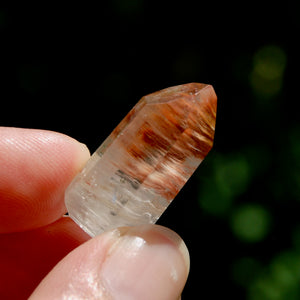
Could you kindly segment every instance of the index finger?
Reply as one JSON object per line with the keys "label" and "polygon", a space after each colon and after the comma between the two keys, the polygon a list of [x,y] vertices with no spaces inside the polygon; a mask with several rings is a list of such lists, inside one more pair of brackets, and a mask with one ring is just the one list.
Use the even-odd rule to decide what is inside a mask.
{"label": "index finger", "polygon": [[59,133],[44,130],[40,130],[0,127],[0,233],[5,233],[26,230],[39,227],[53,222],[63,215],[67,211],[64,202],[64,191],[72,179],[80,170],[89,157],[89,152],[86,146],[67,136]]}

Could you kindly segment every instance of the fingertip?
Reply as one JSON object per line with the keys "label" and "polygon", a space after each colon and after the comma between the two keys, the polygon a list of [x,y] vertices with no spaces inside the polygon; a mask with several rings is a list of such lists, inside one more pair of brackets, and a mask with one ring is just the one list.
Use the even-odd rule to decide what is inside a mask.
{"label": "fingertip", "polygon": [[100,299],[178,299],[187,279],[189,267],[189,261],[188,250],[180,237],[168,229],[158,226],[146,226],[121,228],[105,233],[94,238],[79,247],[72,252],[53,269],[34,292],[31,299],[75,298]]}
{"label": "fingertip", "polygon": [[187,274],[188,275],[190,268],[190,258],[189,251],[183,239],[175,232],[169,228],[159,225],[154,225],[153,229],[160,233],[171,241],[178,249],[181,254],[186,268]]}
{"label": "fingertip", "polygon": [[61,135],[63,141],[68,141],[70,144],[70,148],[73,149],[74,153],[75,153],[75,157],[74,161],[78,163],[77,164],[76,166],[77,168],[76,172],[77,174],[78,170],[81,170],[86,162],[90,157],[90,152],[86,144],[82,143],[75,139],[69,136],[60,133],[56,133],[60,135]]}
{"label": "fingertip", "polygon": [[148,242],[146,243],[153,244],[159,243],[164,244],[170,244],[177,249],[181,256],[185,267],[186,272],[186,276],[188,275],[190,268],[190,258],[188,249],[185,243],[181,237],[175,232],[169,228],[160,225],[154,224],[156,225],[142,225],[138,227],[122,227],[117,229],[121,235],[123,234],[135,236],[140,236]]}

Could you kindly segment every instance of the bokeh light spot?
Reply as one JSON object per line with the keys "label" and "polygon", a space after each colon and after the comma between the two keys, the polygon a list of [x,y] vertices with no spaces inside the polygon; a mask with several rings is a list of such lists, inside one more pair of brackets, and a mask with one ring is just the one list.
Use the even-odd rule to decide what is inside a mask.
{"label": "bokeh light spot", "polygon": [[255,259],[251,257],[242,257],[234,262],[232,266],[232,270],[231,271],[233,280],[238,284],[243,287],[247,287],[251,284],[261,271],[262,267],[260,263]]}
{"label": "bokeh light spot", "polygon": [[259,96],[268,98],[274,96],[279,93],[282,87],[284,71],[286,67],[286,55],[283,49],[278,46],[274,45],[269,45],[261,48],[254,54],[253,61],[253,68],[250,74],[250,83],[254,92]]}
{"label": "bokeh light spot", "polygon": [[276,283],[270,278],[262,277],[257,280],[250,289],[249,292],[248,299],[251,300],[281,300],[282,298],[282,293],[280,287],[276,286]]}
{"label": "bokeh light spot", "polygon": [[214,159],[212,163],[213,164],[212,173],[203,180],[201,178],[201,183],[199,193],[199,203],[202,209],[210,214],[219,215],[227,213],[230,209],[234,200],[245,191],[249,184],[250,180],[250,167],[246,158],[242,154],[223,155],[215,153]]}
{"label": "bokeh light spot", "polygon": [[291,287],[293,285],[297,285],[300,280],[300,254],[297,253],[293,251],[286,251],[279,254],[279,255],[275,257],[271,264],[271,270],[273,278],[275,278],[278,283],[279,284],[284,287],[287,288]]}
{"label": "bokeh light spot", "polygon": [[286,65],[286,56],[284,51],[280,47],[273,45],[262,47],[262,48],[258,50],[254,56],[254,60],[253,64],[254,72],[262,78],[269,80],[273,80],[277,78],[282,76],[284,70]]}
{"label": "bokeh light spot", "polygon": [[245,242],[258,242],[264,239],[268,233],[270,228],[271,221],[271,217],[269,213],[266,209],[259,205],[253,204],[247,204],[240,207],[233,212],[231,220],[231,224],[233,233],[241,240]]}
{"label": "bokeh light spot", "polygon": [[215,177],[216,183],[221,190],[223,194],[230,196],[235,196],[240,194],[244,192],[249,182],[249,166],[247,161],[241,154],[235,154],[229,157],[224,157],[220,159],[216,162],[215,171]]}
{"label": "bokeh light spot", "polygon": [[298,300],[300,297],[300,287],[299,283],[300,277],[300,255],[296,252],[292,250],[288,250],[280,253],[274,257],[270,264],[252,283],[249,288],[249,300],[257,300],[261,299],[270,300]]}

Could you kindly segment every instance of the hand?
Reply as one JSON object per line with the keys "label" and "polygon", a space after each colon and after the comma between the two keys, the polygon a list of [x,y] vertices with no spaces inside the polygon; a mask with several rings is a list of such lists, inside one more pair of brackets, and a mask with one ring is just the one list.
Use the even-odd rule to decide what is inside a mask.
{"label": "hand", "polygon": [[177,234],[166,228],[157,225],[121,228],[104,233],[92,239],[79,228],[70,218],[65,216],[64,191],[72,179],[80,170],[89,157],[89,153],[86,147],[68,136],[48,131],[0,127],[0,281],[0,299],[26,299],[31,295],[30,299],[164,299],[178,299],[186,281],[189,269],[189,256],[185,244]]}

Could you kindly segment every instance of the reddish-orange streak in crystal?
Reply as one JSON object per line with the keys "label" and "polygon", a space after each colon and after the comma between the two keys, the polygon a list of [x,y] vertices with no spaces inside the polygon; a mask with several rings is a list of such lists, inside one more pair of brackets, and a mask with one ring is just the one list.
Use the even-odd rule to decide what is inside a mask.
{"label": "reddish-orange streak in crystal", "polygon": [[[112,137],[114,138],[123,131],[130,122],[139,114],[144,114],[145,116],[141,126],[135,130],[135,143],[129,143],[125,139],[123,146],[133,159],[125,163],[126,168],[125,172],[134,178],[145,186],[160,192],[167,199],[172,200],[195,169],[187,167],[186,170],[182,170],[182,165],[184,165],[188,159],[203,160],[213,145],[215,127],[217,98],[211,85],[193,83],[180,86],[181,89],[175,88],[173,91],[169,88],[167,93],[160,91],[144,97],[139,102],[112,133]],[[157,157],[163,157],[156,162],[155,157]],[[168,172],[171,168],[174,172]]]}

